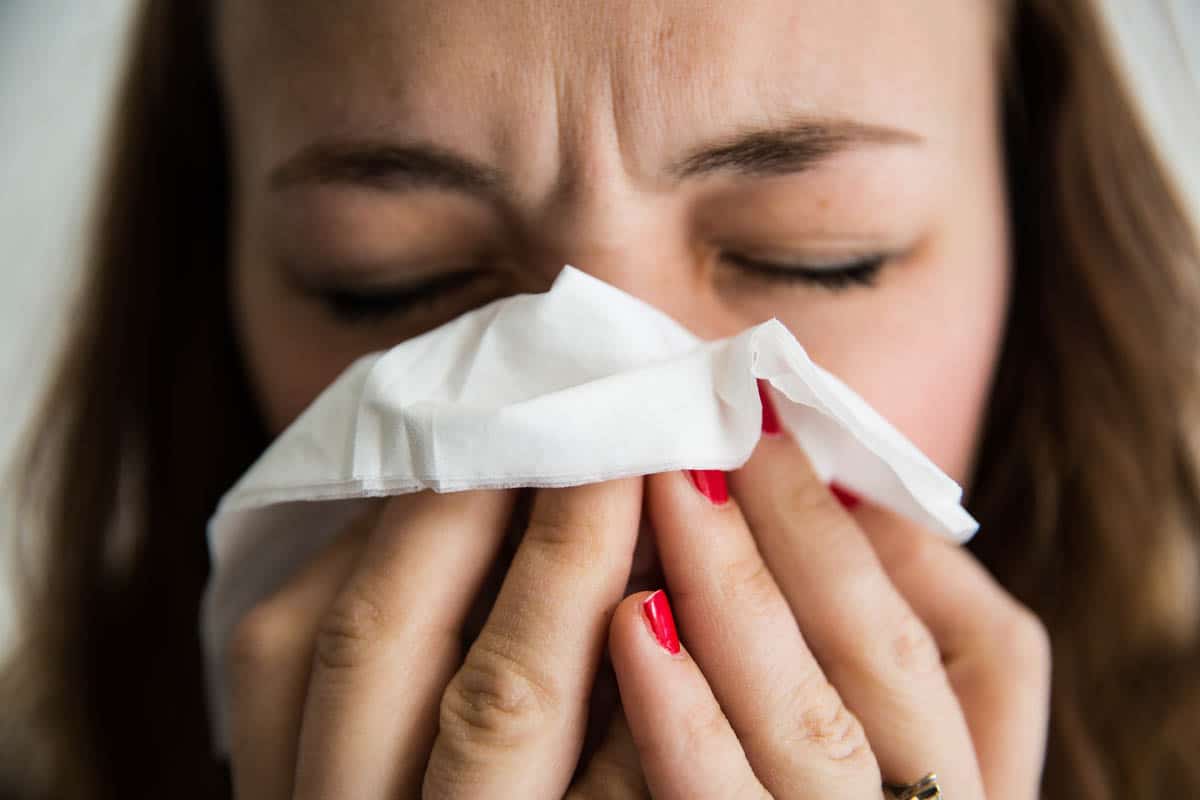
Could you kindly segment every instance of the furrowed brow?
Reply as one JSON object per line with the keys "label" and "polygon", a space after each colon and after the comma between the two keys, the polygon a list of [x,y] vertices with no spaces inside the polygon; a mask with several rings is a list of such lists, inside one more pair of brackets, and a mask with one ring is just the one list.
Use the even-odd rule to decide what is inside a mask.
{"label": "furrowed brow", "polygon": [[315,142],[270,171],[268,182],[273,189],[282,189],[305,183],[329,184],[336,183],[355,184],[393,191],[439,188],[475,194],[495,194],[505,182],[500,172],[489,166],[427,144],[400,144],[372,141],[330,140]]}
{"label": "furrowed brow", "polygon": [[861,146],[876,145],[915,145],[923,141],[917,134],[892,128],[842,120],[799,120],[777,127],[752,129],[699,147],[669,167],[669,174],[678,179],[691,178],[721,172],[730,172],[752,177],[761,177],[802,172],[813,168],[836,154]]}

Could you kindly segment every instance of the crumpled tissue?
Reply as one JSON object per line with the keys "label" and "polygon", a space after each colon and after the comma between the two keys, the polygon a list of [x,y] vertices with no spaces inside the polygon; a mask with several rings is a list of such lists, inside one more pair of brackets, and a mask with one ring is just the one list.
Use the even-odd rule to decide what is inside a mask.
{"label": "crumpled tissue", "polygon": [[584,272],[567,265],[547,292],[500,299],[395,347],[357,360],[292,423],[223,497],[208,526],[212,571],[203,599],[201,624],[210,702],[218,749],[227,750],[224,650],[238,619],[279,586],[374,498],[429,489],[440,492],[482,488],[569,486],[678,469],[736,469],[748,459],[762,431],[758,379],[768,384],[781,423],[806,454],[818,475],[958,543],[970,538],[979,526],[960,504],[962,489],[850,388],[812,361],[787,328],[774,318],[723,340],[703,341],[657,309]]}

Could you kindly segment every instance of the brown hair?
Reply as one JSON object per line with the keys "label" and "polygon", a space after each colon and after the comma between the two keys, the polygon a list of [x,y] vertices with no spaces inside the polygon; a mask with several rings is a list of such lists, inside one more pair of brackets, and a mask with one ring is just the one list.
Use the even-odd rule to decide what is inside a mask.
{"label": "brown hair", "polygon": [[968,505],[991,536],[979,536],[971,548],[1009,590],[1040,615],[1052,635],[1054,662],[1051,727],[1044,790],[1046,797],[1200,797],[1200,602],[1200,384],[1200,248],[1179,196],[1141,124],[1093,1],[1031,0],[1015,5],[1007,52],[1006,146],[1015,281],[1007,333]]}
{"label": "brown hair", "polygon": [[[1200,247],[1133,106],[1089,0],[1018,0],[1011,9],[1005,59],[1005,132],[1014,252],[1013,302],[968,505],[987,531],[971,547],[1003,583],[1045,621],[1054,642],[1055,672],[1045,795],[1054,798],[1200,796],[1200,762],[1191,753],[1200,739],[1200,488],[1195,431],[1200,330]],[[198,602],[209,564],[202,529],[220,495],[268,441],[247,387],[227,308],[229,166],[221,100],[210,48],[210,3],[148,0],[141,16],[117,113],[113,152],[95,220],[95,242],[72,336],[21,465],[21,542],[35,549],[18,560],[36,567],[25,582],[24,637],[0,684],[0,786],[30,797],[210,797],[230,790],[209,746],[197,632]]]}

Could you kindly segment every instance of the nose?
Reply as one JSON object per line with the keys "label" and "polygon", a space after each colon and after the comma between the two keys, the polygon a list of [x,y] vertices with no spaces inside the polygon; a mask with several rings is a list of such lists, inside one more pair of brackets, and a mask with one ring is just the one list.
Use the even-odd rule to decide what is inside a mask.
{"label": "nose", "polygon": [[683,215],[671,200],[636,191],[626,191],[602,196],[559,196],[538,214],[530,229],[528,248],[538,271],[551,279],[567,263],[657,308],[700,338],[713,339],[734,334],[746,324],[721,299],[712,280],[712,256],[702,244],[696,242]]}

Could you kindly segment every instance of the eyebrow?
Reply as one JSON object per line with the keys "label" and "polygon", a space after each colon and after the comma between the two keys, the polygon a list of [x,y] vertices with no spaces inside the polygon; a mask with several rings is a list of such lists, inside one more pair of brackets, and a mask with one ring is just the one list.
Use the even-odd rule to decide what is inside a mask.
{"label": "eyebrow", "polygon": [[[478,195],[502,194],[509,182],[500,170],[428,143],[402,144],[372,140],[327,140],[309,145],[271,171],[267,181],[274,190],[306,183],[327,184],[348,183],[396,191],[438,188]],[[809,170],[838,153],[865,145],[920,144],[923,140],[918,134],[898,129],[852,121],[806,119],[774,127],[745,130],[696,148],[667,167],[666,174],[680,181],[723,172],[748,177],[765,177],[798,173]]]}
{"label": "eyebrow", "polygon": [[899,129],[845,120],[821,120],[805,119],[776,127],[750,130],[737,133],[723,140],[703,145],[671,166],[667,172],[680,180],[720,172],[730,172],[750,177],[765,177],[803,172],[841,152],[865,145],[920,144],[923,140],[917,134]]}
{"label": "eyebrow", "polygon": [[369,140],[334,140],[315,142],[281,164],[270,173],[268,183],[275,190],[303,183],[347,183],[394,189],[440,188],[478,194],[495,191],[504,185],[504,177],[498,170],[432,145],[418,144],[405,145]]}

